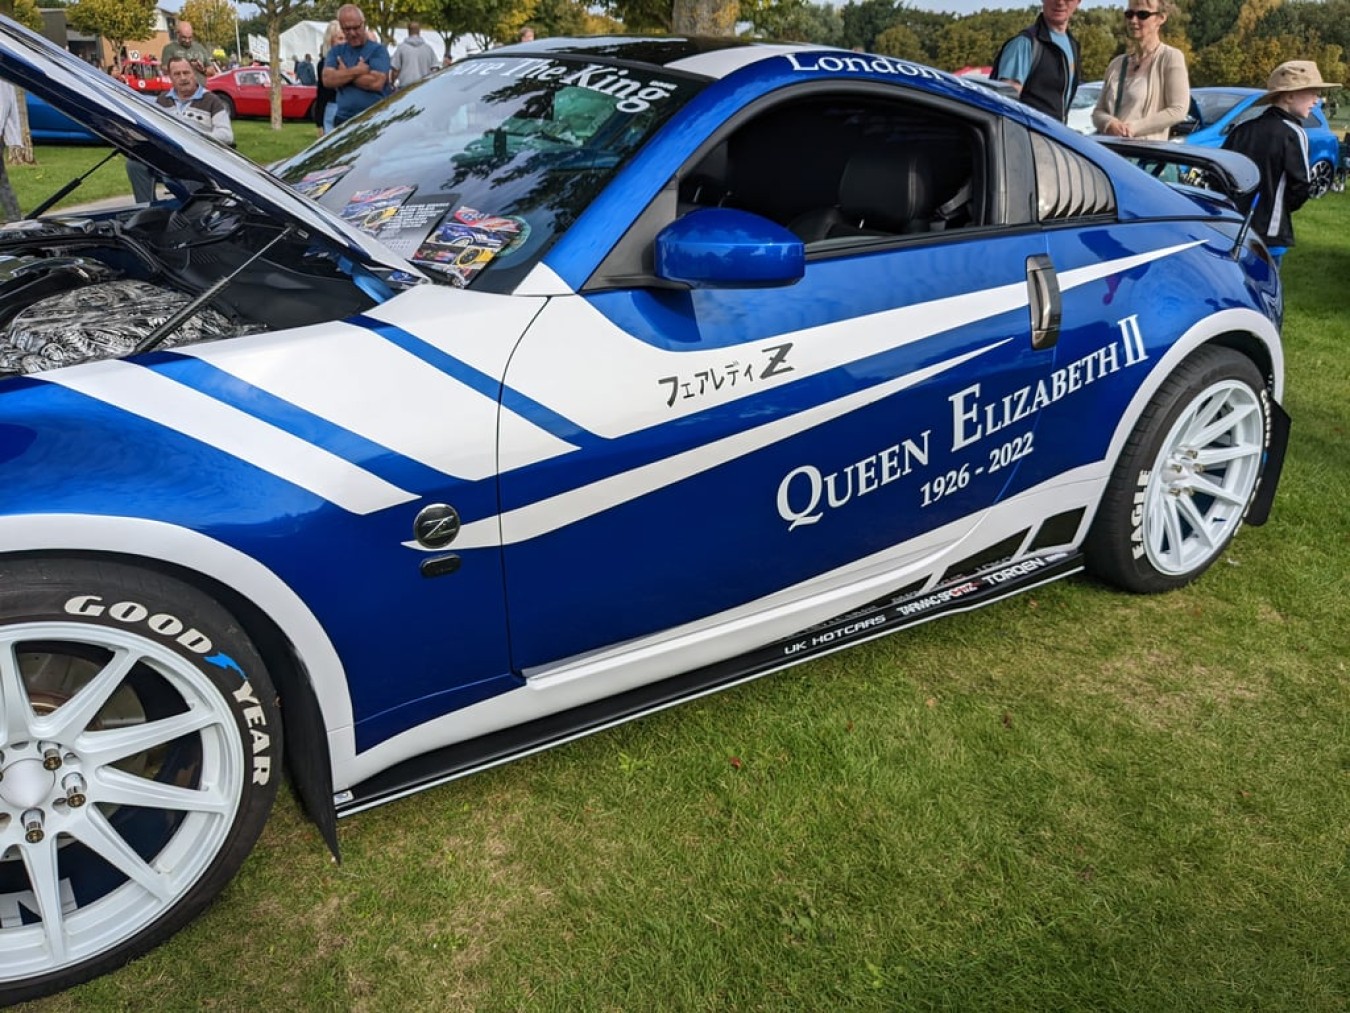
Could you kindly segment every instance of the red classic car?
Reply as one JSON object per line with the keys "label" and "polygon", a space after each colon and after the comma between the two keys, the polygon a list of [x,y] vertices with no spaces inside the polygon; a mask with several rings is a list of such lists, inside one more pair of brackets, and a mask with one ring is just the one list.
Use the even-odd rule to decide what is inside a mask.
{"label": "red classic car", "polygon": [[[218,95],[228,104],[232,117],[270,117],[270,68],[257,66],[248,66],[226,71],[208,78],[206,88]],[[290,74],[283,71],[282,102],[282,115],[284,119],[304,119],[309,117],[317,92],[316,86],[298,84]]]}
{"label": "red classic car", "polygon": [[163,71],[158,60],[152,57],[138,57],[125,60],[117,77],[134,90],[147,93],[157,93],[169,91],[172,87],[171,81]]}

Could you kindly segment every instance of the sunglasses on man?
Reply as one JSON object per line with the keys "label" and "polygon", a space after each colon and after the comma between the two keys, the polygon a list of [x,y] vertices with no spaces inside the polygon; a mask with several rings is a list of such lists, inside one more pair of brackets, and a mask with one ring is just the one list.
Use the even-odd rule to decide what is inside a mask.
{"label": "sunglasses on man", "polygon": [[1157,15],[1160,12],[1143,10],[1126,9],[1122,15],[1127,19],[1136,19],[1144,21]]}

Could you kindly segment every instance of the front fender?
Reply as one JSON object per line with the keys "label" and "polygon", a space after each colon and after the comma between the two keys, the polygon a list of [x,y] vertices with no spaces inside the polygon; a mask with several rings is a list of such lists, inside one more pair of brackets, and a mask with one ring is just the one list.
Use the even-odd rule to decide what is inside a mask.
{"label": "front fender", "polygon": [[330,773],[350,766],[355,756],[352,707],[344,668],[334,646],[313,613],[285,582],[256,560],[222,542],[183,527],[146,519],[85,514],[18,514],[0,517],[0,551],[7,553],[46,554],[101,554],[141,558],[224,585],[256,605],[273,623],[295,653],[301,672],[306,675],[322,716]]}

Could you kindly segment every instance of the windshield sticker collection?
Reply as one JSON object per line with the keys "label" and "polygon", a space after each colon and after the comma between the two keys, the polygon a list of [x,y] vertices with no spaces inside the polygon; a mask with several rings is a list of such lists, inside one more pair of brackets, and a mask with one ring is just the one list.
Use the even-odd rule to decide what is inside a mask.
{"label": "windshield sticker collection", "polygon": [[519,217],[489,215],[462,205],[443,221],[425,240],[413,255],[412,261],[447,275],[455,285],[464,286],[498,255],[515,248],[528,234],[526,223]]}
{"label": "windshield sticker collection", "polygon": [[346,165],[327,168],[308,173],[300,180],[290,185],[296,192],[314,199],[324,194],[350,171],[351,166]]}
{"label": "windshield sticker collection", "polygon": [[371,235],[377,235],[384,224],[393,218],[399,208],[416,189],[412,186],[393,186],[382,188],[356,191],[339,213],[342,218]]}

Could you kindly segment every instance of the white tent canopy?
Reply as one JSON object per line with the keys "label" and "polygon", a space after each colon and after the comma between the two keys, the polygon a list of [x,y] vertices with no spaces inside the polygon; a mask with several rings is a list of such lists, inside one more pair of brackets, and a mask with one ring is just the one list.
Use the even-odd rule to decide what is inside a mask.
{"label": "white tent canopy", "polygon": [[[280,52],[282,65],[289,69],[290,64],[308,54],[317,62],[323,46],[323,37],[328,22],[316,21],[304,21],[283,32],[280,37]],[[248,35],[248,50],[256,60],[268,61],[270,57],[270,47],[266,36]],[[422,37],[435,53],[438,62],[444,58],[444,42],[438,33],[424,28]],[[469,40],[461,36],[452,47],[452,56],[457,59],[467,54],[470,50]],[[406,29],[400,28],[394,30],[394,46],[407,36]]]}

